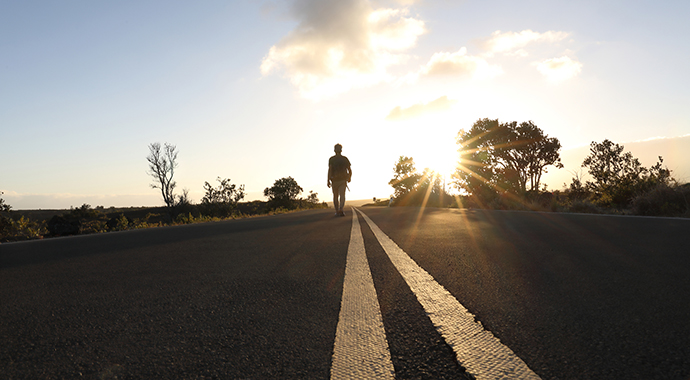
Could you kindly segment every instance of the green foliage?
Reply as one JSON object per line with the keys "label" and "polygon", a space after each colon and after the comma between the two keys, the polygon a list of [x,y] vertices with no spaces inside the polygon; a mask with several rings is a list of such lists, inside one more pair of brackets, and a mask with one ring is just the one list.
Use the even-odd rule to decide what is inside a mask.
{"label": "green foliage", "polygon": [[118,216],[111,218],[108,222],[108,226],[111,231],[119,231],[128,230],[130,226],[131,220],[124,215],[121,212]]}
{"label": "green foliage", "polygon": [[237,186],[230,183],[230,179],[224,179],[217,177],[219,184],[217,188],[212,187],[207,181],[204,185],[205,194],[201,201],[201,206],[202,212],[206,215],[217,217],[229,217],[236,211],[238,202],[242,200],[245,196],[244,185]]}
{"label": "green foliage", "polygon": [[621,208],[629,206],[634,198],[652,190],[658,186],[668,186],[674,182],[668,169],[663,167],[663,159],[661,155],[657,164],[648,169],[642,166],[639,161],[629,152],[624,152],[624,146],[617,144],[607,139],[600,143],[594,142],[590,143],[590,153],[582,163],[582,167],[587,168],[594,181],[586,182],[586,188],[592,192],[594,200],[598,205]]}
{"label": "green foliage", "polygon": [[293,209],[297,207],[297,197],[303,190],[298,184],[294,178],[290,177],[285,177],[275,181],[273,186],[264,190],[264,196],[268,197],[268,205],[269,209],[275,209],[281,207],[288,209]]}
{"label": "green foliage", "polygon": [[16,219],[2,215],[0,215],[0,242],[16,241],[20,241],[34,239],[41,239],[47,232],[44,221],[36,222],[22,216],[20,218]]}
{"label": "green foliage", "polygon": [[194,217],[191,212],[186,214],[182,213],[178,214],[176,218],[175,217],[175,222],[178,224],[189,224],[194,223],[197,218]]}

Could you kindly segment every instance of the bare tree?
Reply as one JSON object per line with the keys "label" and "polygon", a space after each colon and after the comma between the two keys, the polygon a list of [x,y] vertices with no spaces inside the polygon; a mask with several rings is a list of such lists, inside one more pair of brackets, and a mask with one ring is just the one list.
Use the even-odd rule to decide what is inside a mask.
{"label": "bare tree", "polygon": [[155,189],[160,189],[165,203],[167,207],[171,207],[175,206],[175,199],[174,190],[177,183],[173,180],[175,168],[178,166],[177,161],[177,157],[178,153],[175,145],[165,143],[163,149],[158,142],[149,145],[150,154],[147,158],[149,165],[148,174],[152,177],[154,181],[150,186]]}

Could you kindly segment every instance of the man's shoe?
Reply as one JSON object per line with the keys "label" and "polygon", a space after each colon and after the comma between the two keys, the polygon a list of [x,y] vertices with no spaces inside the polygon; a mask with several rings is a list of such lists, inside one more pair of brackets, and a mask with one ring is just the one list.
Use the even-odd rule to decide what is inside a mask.
{"label": "man's shoe", "polygon": [[341,211],[338,211],[338,215],[341,216],[345,216],[345,214],[343,210],[339,210]]}

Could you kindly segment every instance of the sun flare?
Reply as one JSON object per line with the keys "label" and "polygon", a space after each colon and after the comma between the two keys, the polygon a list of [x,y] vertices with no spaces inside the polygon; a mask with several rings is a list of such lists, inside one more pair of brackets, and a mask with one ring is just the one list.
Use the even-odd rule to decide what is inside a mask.
{"label": "sun flare", "polygon": [[455,145],[453,141],[439,141],[433,144],[427,144],[419,147],[418,152],[413,156],[417,164],[417,168],[421,171],[426,168],[432,170],[441,176],[450,177],[450,174],[454,172],[457,166],[458,158],[457,145]]}

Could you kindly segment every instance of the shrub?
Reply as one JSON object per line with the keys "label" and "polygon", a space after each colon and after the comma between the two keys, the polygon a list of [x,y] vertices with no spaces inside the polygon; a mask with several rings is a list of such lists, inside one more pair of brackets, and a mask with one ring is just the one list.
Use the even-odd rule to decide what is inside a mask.
{"label": "shrub", "polygon": [[31,221],[30,219],[23,216],[16,220],[8,217],[0,216],[0,242],[14,241],[18,241],[34,239],[40,239],[47,233],[44,221],[38,222]]}
{"label": "shrub", "polygon": [[602,209],[591,202],[584,200],[577,200],[572,202],[568,208],[568,211],[576,213],[582,213],[599,214],[604,213]]}
{"label": "shrub", "polygon": [[111,218],[106,222],[107,226],[110,231],[120,231],[129,229],[129,227],[132,221],[123,214],[122,213],[117,216]]}
{"label": "shrub", "polygon": [[212,187],[207,181],[204,185],[205,194],[201,201],[200,209],[204,215],[215,217],[226,218],[232,216],[236,211],[238,203],[244,198],[245,194],[244,189],[244,185],[236,185],[231,183],[229,179],[224,179],[217,177],[219,184],[217,188]]}
{"label": "shrub", "polygon": [[303,190],[303,188],[299,186],[295,179],[291,177],[285,177],[275,181],[273,186],[264,190],[264,196],[268,197],[268,208],[273,210],[281,208],[288,209],[294,209],[298,207],[297,197]]}
{"label": "shrub", "polygon": [[634,214],[646,216],[669,216],[673,217],[682,216],[690,212],[688,205],[688,198],[690,195],[690,188],[683,186],[672,187],[664,185],[658,185],[650,191],[634,198],[632,204],[632,210]]}

